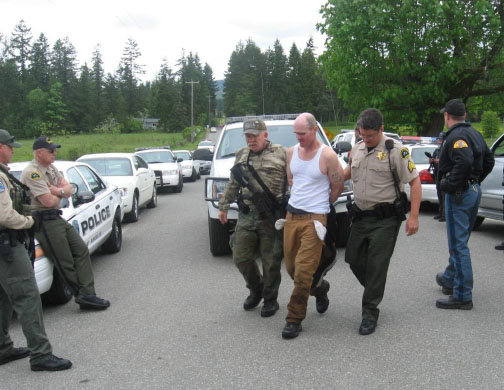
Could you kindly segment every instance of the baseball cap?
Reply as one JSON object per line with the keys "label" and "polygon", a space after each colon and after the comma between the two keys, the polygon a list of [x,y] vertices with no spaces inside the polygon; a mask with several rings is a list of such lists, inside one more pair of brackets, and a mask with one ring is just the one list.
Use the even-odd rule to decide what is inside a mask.
{"label": "baseball cap", "polygon": [[54,150],[61,147],[61,145],[53,143],[53,142],[50,138],[45,136],[41,136],[36,139],[33,145],[33,150],[42,149],[44,148],[50,150]]}
{"label": "baseball cap", "polygon": [[466,112],[464,103],[462,101],[455,99],[453,99],[448,101],[445,105],[445,107],[440,110],[440,114],[446,112],[451,115],[458,116],[464,116]]}
{"label": "baseball cap", "polygon": [[263,120],[259,119],[254,119],[252,120],[246,120],[243,125],[244,134],[258,135],[261,131],[266,131],[267,129],[265,124]]}
{"label": "baseball cap", "polygon": [[3,144],[7,145],[11,147],[15,147],[18,148],[22,146],[22,145],[16,142],[14,142],[14,136],[11,136],[9,132],[7,130],[1,129],[0,130],[0,143]]}

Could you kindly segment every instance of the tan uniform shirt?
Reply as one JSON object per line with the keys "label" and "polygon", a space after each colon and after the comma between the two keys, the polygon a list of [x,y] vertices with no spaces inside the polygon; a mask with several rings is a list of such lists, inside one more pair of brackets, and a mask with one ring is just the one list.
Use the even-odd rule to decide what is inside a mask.
{"label": "tan uniform shirt", "polygon": [[[10,193],[13,187],[7,176],[0,170],[0,229],[5,229],[5,228],[18,230],[30,228],[34,222],[31,216],[26,217],[20,214],[15,210],[13,209],[11,196]],[[3,164],[0,164],[5,170],[9,170],[9,168]]]}
{"label": "tan uniform shirt", "polygon": [[[389,152],[385,146],[385,141],[389,138],[382,134],[382,138],[377,146],[370,153],[362,141],[353,146],[351,153],[351,176],[353,183],[353,190],[356,205],[362,210],[369,210],[378,204],[383,203],[393,203],[397,197],[392,174],[389,164]],[[390,152],[390,165],[398,172],[400,190],[404,192],[404,184],[410,182],[419,175],[412,160],[408,149],[398,141],[394,140],[394,147]]]}
{"label": "tan uniform shirt", "polygon": [[32,160],[28,166],[23,170],[20,181],[31,189],[32,202],[31,203],[33,211],[51,210],[52,208],[44,207],[37,197],[51,192],[47,184],[51,184],[57,187],[58,180],[63,177],[56,167],[51,163],[47,168],[40,165],[36,160]]}
{"label": "tan uniform shirt", "polygon": [[[250,152],[250,161],[258,174],[265,184],[276,197],[278,201],[281,201],[284,190],[286,187],[286,175],[287,149],[281,145],[273,144],[269,140],[264,150],[258,154]],[[228,211],[230,204],[236,200],[240,186],[231,173],[230,179],[219,202],[219,211]],[[236,152],[235,165],[239,163],[246,163],[248,158],[250,149],[247,147],[243,147]],[[247,188],[243,188],[243,193],[244,203],[250,207],[254,207],[251,198],[252,194]],[[249,179],[251,183],[257,191],[263,192],[263,190],[246,168],[244,173]]]}

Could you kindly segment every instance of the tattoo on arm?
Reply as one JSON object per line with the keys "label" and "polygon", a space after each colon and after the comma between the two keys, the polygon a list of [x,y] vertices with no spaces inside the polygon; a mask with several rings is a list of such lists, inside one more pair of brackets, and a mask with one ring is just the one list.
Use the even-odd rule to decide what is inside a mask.
{"label": "tattoo on arm", "polygon": [[342,177],[341,176],[338,171],[334,171],[336,172],[333,172],[331,176],[332,176],[333,181],[336,183],[342,182],[344,178]]}

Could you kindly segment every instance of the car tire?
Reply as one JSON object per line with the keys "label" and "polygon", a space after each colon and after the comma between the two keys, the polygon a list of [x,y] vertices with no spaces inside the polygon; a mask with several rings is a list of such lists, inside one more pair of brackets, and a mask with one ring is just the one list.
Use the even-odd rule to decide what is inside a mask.
{"label": "car tire", "polygon": [[156,208],[157,206],[157,192],[156,183],[154,183],[153,190],[153,192],[151,200],[147,205],[147,208]]}
{"label": "car tire", "polygon": [[351,223],[351,218],[349,213],[337,213],[336,218],[338,229],[338,235],[336,243],[336,247],[345,247],[347,243],[348,239],[350,235]]}
{"label": "car tire", "polygon": [[477,217],[473,226],[472,230],[477,230],[482,224],[485,218],[486,217],[477,216]]}
{"label": "car tire", "polygon": [[127,214],[125,216],[126,221],[131,222],[136,222],[138,221],[139,213],[138,196],[139,195],[135,193],[133,199],[132,210]]}
{"label": "car tire", "polygon": [[173,188],[173,192],[178,193],[182,192],[183,186],[183,178],[181,174],[179,177],[179,182],[177,186]]}
{"label": "car tire", "polygon": [[111,254],[119,252],[121,248],[122,244],[122,227],[120,222],[120,218],[117,212],[113,221],[112,227],[112,231],[107,239],[101,247],[103,252]]}
{"label": "car tire", "polygon": [[227,255],[231,253],[231,249],[229,244],[230,236],[227,227],[220,222],[219,219],[213,219],[208,215],[209,236],[210,244],[210,249],[213,256],[220,256]]}
{"label": "car tire", "polygon": [[198,169],[197,178],[198,179],[202,178],[201,177],[200,171]]}
{"label": "car tire", "polygon": [[195,182],[197,179],[197,174],[195,169],[193,166],[192,173],[190,179],[191,182]]}
{"label": "car tire", "polygon": [[41,299],[43,304],[50,305],[61,305],[67,303],[71,299],[73,295],[71,290],[64,280],[61,277],[55,267],[53,273],[53,281],[50,289],[45,293],[41,295]]}

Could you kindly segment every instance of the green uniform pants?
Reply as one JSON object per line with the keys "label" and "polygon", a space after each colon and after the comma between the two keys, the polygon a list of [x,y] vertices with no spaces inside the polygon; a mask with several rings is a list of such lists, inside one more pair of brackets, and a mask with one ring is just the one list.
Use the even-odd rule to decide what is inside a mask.
{"label": "green uniform pants", "polygon": [[15,311],[27,341],[27,345],[31,352],[30,360],[33,364],[53,351],[46,335],[43,321],[42,306],[30,259],[23,244],[19,243],[16,247],[12,247],[10,255],[0,255],[0,356],[4,355],[14,346],[8,332],[14,310]]}
{"label": "green uniform pants", "polygon": [[[243,276],[246,282],[247,288],[253,291],[257,291],[264,286],[263,295],[265,302],[277,299],[279,286],[281,281],[281,276],[282,244],[280,235],[275,229],[273,219],[261,219],[253,209],[247,215],[240,212],[234,235],[233,258],[235,265]],[[259,255],[261,259],[263,272],[262,276],[256,261]]]}
{"label": "green uniform pants", "polygon": [[55,257],[58,261],[64,273],[65,280],[80,294],[95,294],[94,283],[94,279],[89,251],[86,244],[72,226],[63,219],[59,219],[43,221],[43,227],[36,233],[36,237],[47,255],[54,261]]}
{"label": "green uniform pants", "polygon": [[345,257],[345,261],[349,264],[352,271],[364,288],[364,292],[362,300],[362,318],[368,320],[377,321],[379,316],[379,310],[377,307],[383,298],[390,259],[393,253],[401,222],[395,216],[387,218],[381,219],[374,217],[366,217],[354,219],[352,223],[350,236],[347,243]]}

